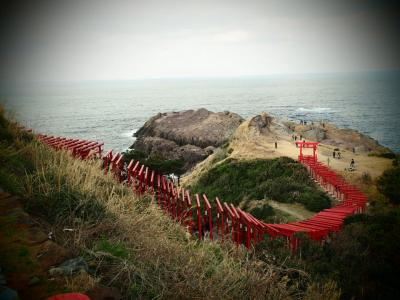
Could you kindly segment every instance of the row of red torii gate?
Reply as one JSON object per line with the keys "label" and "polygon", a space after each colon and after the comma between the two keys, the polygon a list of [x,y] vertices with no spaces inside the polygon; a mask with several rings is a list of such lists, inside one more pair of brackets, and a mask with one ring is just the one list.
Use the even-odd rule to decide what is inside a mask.
{"label": "row of red torii gate", "polygon": [[[306,220],[281,224],[270,224],[258,219],[234,205],[222,201],[218,197],[210,201],[205,194],[200,194],[191,195],[190,191],[176,185],[166,177],[142,164],[138,161],[125,162],[122,154],[109,151],[103,156],[103,143],[84,140],[38,134],[36,139],[57,150],[68,150],[77,158],[85,159],[96,157],[103,159],[102,166],[105,174],[111,173],[116,180],[124,184],[139,196],[145,193],[151,194],[154,202],[169,216],[186,227],[188,231],[199,239],[203,239],[206,235],[210,240],[218,240],[223,243],[229,237],[237,245],[243,244],[248,248],[262,241],[267,237],[272,238],[282,237],[286,239],[292,250],[296,250],[299,240],[296,233],[303,233],[313,240],[321,242],[330,234],[341,230],[345,218],[356,213],[364,212],[367,201],[367,197],[356,187],[348,183],[335,172],[317,160],[317,151],[318,143],[300,141],[296,143],[300,152],[298,159],[307,169],[317,183],[339,203],[335,206],[322,211]],[[313,155],[303,154],[304,149],[312,149]]]}

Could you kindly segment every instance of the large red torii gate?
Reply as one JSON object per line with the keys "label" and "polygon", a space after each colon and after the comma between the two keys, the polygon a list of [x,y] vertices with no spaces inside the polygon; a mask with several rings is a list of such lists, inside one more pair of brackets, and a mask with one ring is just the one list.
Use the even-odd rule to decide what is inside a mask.
{"label": "large red torii gate", "polygon": [[[297,141],[296,144],[300,149],[300,153],[298,157],[299,162],[305,161],[304,160],[305,158],[310,159],[314,160],[312,161],[317,161],[317,153],[316,153],[319,142],[313,142]],[[303,155],[303,148],[306,148],[313,149],[313,155]]]}

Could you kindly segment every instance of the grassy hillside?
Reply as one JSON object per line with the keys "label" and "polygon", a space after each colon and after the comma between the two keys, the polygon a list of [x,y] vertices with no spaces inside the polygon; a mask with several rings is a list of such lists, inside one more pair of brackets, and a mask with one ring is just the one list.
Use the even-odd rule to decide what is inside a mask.
{"label": "grassy hillside", "polygon": [[[76,256],[81,255],[87,260],[93,271],[85,280],[109,286],[117,287],[123,294],[125,299],[206,299],[298,299],[337,298],[338,293],[334,285],[314,284],[309,280],[309,276],[301,270],[294,270],[282,264],[277,265],[254,258],[253,254],[227,243],[222,246],[217,243],[193,240],[182,227],[173,222],[153,205],[149,196],[139,198],[135,196],[124,186],[116,183],[111,176],[104,176],[99,169],[100,161],[83,161],[72,158],[70,154],[65,152],[55,152],[35,142],[29,134],[21,132],[6,120],[0,112],[0,186],[7,190],[24,197],[26,210],[40,219],[49,232],[53,230],[56,242],[67,248]],[[73,234],[64,232],[63,228],[74,228]],[[80,282],[80,288],[84,290],[85,282]]]}
{"label": "grassy hillside", "polygon": [[[207,171],[203,173],[193,184],[187,186],[193,193],[206,193],[210,199],[217,197],[225,201],[238,204],[244,200],[249,200],[270,199],[286,203],[293,203],[295,202],[303,204],[308,210],[316,212],[326,208],[330,207],[330,199],[310,178],[306,170],[303,166],[291,159],[286,157],[283,157],[269,160],[265,159],[249,160],[243,160],[227,159],[215,165]],[[270,214],[269,208],[264,208],[265,214]],[[257,211],[257,215],[262,215],[262,212]]]}

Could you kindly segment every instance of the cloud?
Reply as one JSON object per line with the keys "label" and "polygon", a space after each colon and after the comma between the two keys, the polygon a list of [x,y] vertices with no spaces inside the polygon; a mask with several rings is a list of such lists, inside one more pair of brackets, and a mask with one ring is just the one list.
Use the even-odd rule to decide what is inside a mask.
{"label": "cloud", "polygon": [[244,30],[231,30],[233,31],[228,31],[220,33],[218,33],[213,36],[213,40],[220,42],[227,43],[237,43],[249,40],[252,36],[253,35],[249,32]]}

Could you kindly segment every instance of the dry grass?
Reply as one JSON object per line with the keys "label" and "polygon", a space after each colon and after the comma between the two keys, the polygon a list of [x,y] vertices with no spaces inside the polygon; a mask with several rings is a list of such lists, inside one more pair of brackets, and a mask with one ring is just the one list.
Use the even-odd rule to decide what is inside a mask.
{"label": "dry grass", "polygon": [[328,282],[321,284],[312,284],[309,288],[305,297],[306,300],[318,300],[322,299],[331,300],[339,300],[341,295],[340,290],[338,288],[336,283],[332,281],[328,281]]}
{"label": "dry grass", "polygon": [[[66,152],[55,152],[35,142],[31,142],[31,136],[18,130],[15,126],[2,122],[1,127],[4,140],[1,150],[8,151],[4,156],[9,174],[20,179],[12,185],[22,187],[26,200],[26,209],[40,217],[44,224],[52,229],[56,241],[69,249],[75,256],[82,255],[88,262],[94,276],[83,273],[67,280],[66,285],[71,291],[82,291],[92,287],[99,283],[119,287],[125,299],[284,299],[299,299],[305,297],[309,291],[323,296],[324,290],[320,286],[311,285],[310,278],[304,271],[291,269],[282,264],[259,261],[252,253],[228,243],[222,245],[208,241],[197,241],[188,236],[184,229],[166,216],[151,201],[151,197],[147,196],[139,198],[124,186],[116,183],[111,176],[104,176],[100,170],[98,161],[83,161],[74,159]],[[0,117],[4,116],[0,106]],[[66,227],[73,231],[62,231]]]}
{"label": "dry grass", "polygon": [[[120,287],[127,299],[132,298],[216,299],[281,299],[298,298],[304,293],[297,288],[299,281],[309,280],[301,276],[295,281],[287,280],[284,267],[267,264],[251,258],[251,253],[230,244],[220,245],[209,241],[199,242],[188,237],[184,229],[164,215],[156,206],[151,204],[150,197],[138,198],[125,187],[115,183],[111,176],[104,176],[99,169],[99,163],[95,161],[90,162],[73,159],[68,153],[51,151],[39,145],[29,145],[36,167],[37,172],[27,177],[26,191],[29,198],[53,205],[53,201],[63,201],[67,209],[54,219],[57,240],[72,249],[75,254],[84,255],[91,265],[95,266],[96,274],[103,284]],[[75,229],[72,233],[62,233],[61,229],[66,227]],[[100,209],[98,214],[86,209]],[[100,247],[98,241],[107,241]],[[71,287],[77,284],[71,281]],[[97,206],[92,205],[93,200]]]}
{"label": "dry grass", "polygon": [[218,164],[221,163],[226,160],[229,156],[228,149],[224,148],[217,148],[215,152],[199,163],[189,172],[183,175],[181,179],[181,184],[185,186],[186,185],[192,184],[193,185],[201,176],[203,174],[207,172],[213,167]]}
{"label": "dry grass", "polygon": [[73,277],[65,277],[65,285],[66,289],[76,292],[81,292],[81,293],[93,288],[98,284],[99,280],[98,278],[95,278],[85,272],[82,272]]}
{"label": "dry grass", "polygon": [[266,203],[268,204],[275,209],[276,209],[291,216],[292,217],[294,221],[299,221],[307,219],[313,216],[315,213],[308,210],[302,204],[298,203],[285,203],[279,202],[272,200],[267,200]]}

